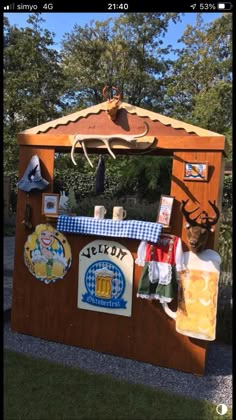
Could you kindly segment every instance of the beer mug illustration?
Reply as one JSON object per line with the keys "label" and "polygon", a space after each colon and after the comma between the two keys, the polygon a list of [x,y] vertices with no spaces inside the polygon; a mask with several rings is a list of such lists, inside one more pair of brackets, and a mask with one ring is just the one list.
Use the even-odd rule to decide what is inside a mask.
{"label": "beer mug illustration", "polygon": [[[178,307],[175,313],[169,308],[167,303],[161,304],[168,315],[176,321],[176,331],[182,334],[190,337],[212,341],[215,340],[216,328],[217,302],[218,292],[219,272],[220,256],[214,251],[210,250],[206,250],[197,255],[190,252],[184,254],[192,254],[187,265],[187,269],[180,272],[179,275],[178,300]],[[208,251],[217,255],[219,257],[214,262],[209,260],[207,256]]]}
{"label": "beer mug illustration", "polygon": [[109,270],[105,267],[104,268],[96,270],[95,273],[95,295],[98,297],[107,299],[111,299],[112,295],[112,283],[114,275],[115,275],[113,271]]}
{"label": "beer mug illustration", "polygon": [[127,214],[126,210],[123,209],[123,207],[114,207],[113,210],[113,220],[120,221],[124,219],[124,217],[125,219]]}
{"label": "beer mug illustration", "polygon": [[95,206],[94,211],[94,218],[97,219],[104,219],[105,215],[107,211],[105,207],[103,206]]}
{"label": "beer mug illustration", "polygon": [[43,259],[37,259],[36,261],[35,259],[34,265],[35,275],[38,277],[46,277],[47,274],[45,260]]}
{"label": "beer mug illustration", "polygon": [[66,259],[62,256],[58,255],[55,255],[53,258],[52,275],[52,276],[60,278],[62,278],[65,270],[66,270],[67,263]]}

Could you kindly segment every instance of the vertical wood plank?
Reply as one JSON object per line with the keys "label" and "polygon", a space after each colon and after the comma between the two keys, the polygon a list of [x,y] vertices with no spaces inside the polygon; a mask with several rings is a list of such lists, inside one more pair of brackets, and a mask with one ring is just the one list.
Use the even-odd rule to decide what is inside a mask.
{"label": "vertical wood plank", "polygon": [[[41,213],[41,207],[42,193],[39,191],[30,192],[27,197],[27,193],[19,189],[18,188],[16,223],[15,257],[14,260],[13,286],[12,307],[11,317],[12,327],[17,324],[17,318],[19,315],[15,302],[17,297],[21,296],[21,291],[17,294],[16,290],[19,290],[20,280],[24,275],[25,266],[23,258],[24,250],[24,245],[27,239],[28,235],[32,233],[37,225],[41,223],[44,219]],[[21,179],[33,155],[38,155],[40,161],[41,173],[43,177],[49,182],[46,192],[52,192],[53,190],[54,154],[54,148],[45,148],[24,146],[20,146],[19,155],[19,179]],[[23,222],[25,215],[25,208],[27,203],[30,204],[32,211],[32,219],[33,228],[30,230],[25,228]],[[21,310],[25,310],[22,307]]]}
{"label": "vertical wood plank", "polygon": [[[47,285],[33,277],[25,266],[21,258],[21,276],[17,277],[17,282],[14,315],[12,325],[12,330],[49,340],[128,358],[201,375],[204,374],[206,350],[207,345],[205,341],[190,338],[175,332],[175,321],[167,316],[159,302],[138,298],[136,295],[141,274],[143,268],[135,265],[134,270],[134,275],[132,305],[132,312],[131,317],[125,317],[77,308],[79,257],[80,250],[87,244],[98,238],[97,236],[92,236],[73,234],[65,234],[71,247],[72,253],[72,265],[65,277],[53,284]],[[135,240],[116,238],[117,241],[129,249],[135,260],[139,241]],[[107,238],[108,241],[114,238]]]}
{"label": "vertical wood plank", "polygon": [[[199,211],[203,210],[207,211],[209,215],[213,215],[214,212],[207,200],[213,201],[216,200],[216,203],[221,211],[221,207],[223,184],[223,175],[224,159],[221,152],[195,152],[174,152],[171,182],[171,195],[175,196],[175,207],[173,211],[174,216],[172,226],[172,233],[173,233],[182,238],[185,250],[188,250],[187,241],[187,234],[185,226],[186,222],[180,211],[180,205],[182,201],[189,199],[189,203],[187,205],[187,209],[190,210],[200,206]],[[187,162],[208,162],[209,167],[208,172],[208,182],[202,181],[187,181],[183,179],[184,169],[184,163]],[[218,240],[219,223],[217,223],[215,232],[210,232],[208,240],[207,247],[217,250]]]}

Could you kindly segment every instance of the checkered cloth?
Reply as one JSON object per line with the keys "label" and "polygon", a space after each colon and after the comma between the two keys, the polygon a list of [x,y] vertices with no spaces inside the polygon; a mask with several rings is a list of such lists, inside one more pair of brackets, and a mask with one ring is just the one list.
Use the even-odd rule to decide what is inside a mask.
{"label": "checkered cloth", "polygon": [[111,219],[103,219],[101,220],[90,217],[74,217],[62,215],[58,217],[57,224],[57,230],[64,232],[77,233],[87,235],[93,235],[117,237],[144,240],[150,241],[154,243],[158,241],[162,230],[162,225],[157,223],[132,220],[115,221]]}

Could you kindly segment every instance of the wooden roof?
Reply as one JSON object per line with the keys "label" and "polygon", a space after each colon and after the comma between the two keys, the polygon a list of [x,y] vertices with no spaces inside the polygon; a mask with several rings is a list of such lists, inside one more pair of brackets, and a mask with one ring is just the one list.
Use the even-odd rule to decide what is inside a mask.
{"label": "wooden roof", "polygon": [[[99,104],[23,131],[17,134],[18,144],[23,146],[46,147],[54,147],[58,151],[64,152],[71,148],[76,136],[80,135],[87,138],[86,145],[90,149],[90,153],[99,153],[107,147],[101,139],[104,135],[107,138],[112,139],[112,148],[116,149],[117,153],[128,153],[132,150],[133,153],[138,153],[142,150],[148,150],[152,153],[165,154],[170,154],[178,150],[219,151],[227,155],[228,146],[225,137],[219,134],[184,122],[141,108],[122,102],[119,108],[116,120],[112,121],[108,116],[106,112],[107,106],[107,101]],[[132,145],[129,141],[122,140],[126,135],[131,136],[138,137]],[[140,136],[140,134],[145,132],[145,127],[148,127],[147,135]],[[81,149],[81,145],[78,141],[75,149]]]}
{"label": "wooden roof", "polygon": [[[146,117],[154,122],[158,122],[163,126],[172,128],[171,132],[166,132],[167,135],[174,135],[174,128],[178,136],[177,132],[184,130],[185,134],[190,134],[207,137],[208,136],[222,136],[219,134],[184,122],[141,108],[134,106],[128,103],[122,102],[120,109],[125,109],[127,114],[136,115],[142,118]],[[99,114],[105,112],[107,101],[79,111],[74,113],[37,126],[23,131],[18,134],[36,134],[52,132],[57,133],[65,133],[65,129],[58,129],[70,125],[71,128],[74,123],[82,119],[86,119],[90,116]],[[67,134],[76,134],[71,132],[67,129]]]}

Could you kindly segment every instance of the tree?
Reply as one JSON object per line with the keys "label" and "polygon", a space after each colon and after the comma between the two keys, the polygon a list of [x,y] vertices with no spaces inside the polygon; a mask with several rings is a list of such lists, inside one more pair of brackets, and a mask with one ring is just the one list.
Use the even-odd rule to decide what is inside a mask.
{"label": "tree", "polygon": [[231,14],[224,14],[218,19],[209,24],[204,24],[202,17],[198,13],[195,26],[188,25],[180,41],[185,44],[184,48],[177,50],[178,57],[169,75],[170,79],[168,90],[169,111],[174,117],[219,133],[225,135],[230,144],[232,133],[231,129],[232,121],[232,18]]}
{"label": "tree", "polygon": [[[128,195],[134,195],[141,200],[145,199],[149,202],[155,202],[159,200],[161,194],[168,194],[170,191],[170,184],[172,164],[172,157],[134,156],[119,156],[115,161],[110,155],[104,156],[105,166],[105,190],[103,196],[106,198],[116,197],[120,199]],[[55,161],[54,182],[54,191],[57,192],[64,190],[68,193],[71,186],[76,194],[76,196],[79,200],[88,196],[96,196],[95,187],[95,180],[96,172],[88,164],[87,160],[81,155],[76,155],[77,166],[75,167],[72,162],[69,155],[64,156],[61,153]],[[98,162],[98,155],[91,157],[95,167]]]}
{"label": "tree", "polygon": [[109,19],[103,22],[92,22],[84,27],[76,25],[71,34],[66,34],[62,46],[62,63],[67,79],[67,90],[63,99],[74,108],[86,107],[100,102],[104,99],[101,94],[104,85],[117,86],[120,90],[123,99],[135,105],[150,108],[163,108],[163,100],[165,88],[164,77],[171,63],[165,57],[169,50],[162,48],[162,39],[167,31],[170,19],[176,22],[180,17],[175,14],[165,13],[129,13],[115,19]]}
{"label": "tree", "polygon": [[[162,47],[164,37],[171,19],[176,22],[180,19],[179,15],[171,13],[129,13],[115,19],[109,19],[102,22],[91,22],[83,27],[76,25],[71,33],[65,35],[62,45],[62,66],[65,72],[66,88],[63,99],[68,108],[72,111],[99,103],[104,100],[101,93],[104,85],[117,86],[120,90],[122,99],[132,104],[160,112],[164,110],[164,97],[166,89],[165,76],[172,62],[166,56],[170,50],[169,46],[165,48]],[[141,199],[148,195],[158,199],[160,193],[169,191],[171,159],[146,157],[138,158],[121,157],[116,162],[111,159],[106,159],[106,192],[118,195],[136,193]],[[90,194],[93,190],[93,177],[91,182],[91,174],[85,178],[81,170],[78,172],[73,169],[65,178],[70,180],[81,195],[86,194],[86,189]],[[61,168],[59,163],[57,174],[59,180]],[[64,168],[64,173],[68,170]]]}
{"label": "tree", "polygon": [[4,167],[5,173],[11,169],[16,168],[16,156],[18,156],[16,137],[17,132],[55,118],[59,116],[62,105],[60,98],[64,82],[63,74],[59,61],[60,57],[58,52],[53,47],[53,35],[47,30],[42,29],[41,25],[44,20],[37,14],[32,14],[29,18],[27,22],[29,26],[19,29],[15,26],[11,26],[6,18],[4,22],[4,135]]}

